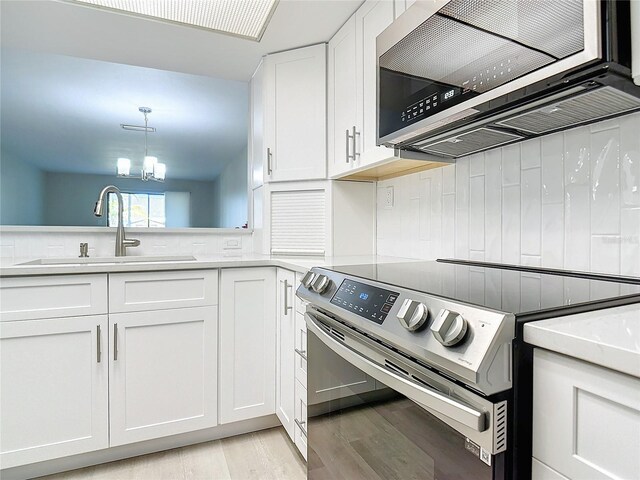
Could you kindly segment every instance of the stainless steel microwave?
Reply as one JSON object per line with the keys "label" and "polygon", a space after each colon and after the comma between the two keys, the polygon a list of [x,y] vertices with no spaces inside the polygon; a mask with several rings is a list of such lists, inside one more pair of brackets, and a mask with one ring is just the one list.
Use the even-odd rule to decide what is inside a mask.
{"label": "stainless steel microwave", "polygon": [[640,109],[640,87],[634,84],[631,75],[631,2],[627,0],[418,0],[377,38],[377,108],[378,144],[450,159],[634,111]]}

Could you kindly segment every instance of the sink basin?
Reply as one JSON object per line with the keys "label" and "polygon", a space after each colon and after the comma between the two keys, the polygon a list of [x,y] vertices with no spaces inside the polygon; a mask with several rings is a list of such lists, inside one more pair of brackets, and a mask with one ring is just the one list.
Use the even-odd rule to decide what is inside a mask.
{"label": "sink basin", "polygon": [[19,264],[20,265],[72,265],[113,264],[136,263],[165,262],[173,262],[196,261],[195,257],[191,256],[132,256],[126,257],[103,257],[73,258],[43,258],[30,261]]}

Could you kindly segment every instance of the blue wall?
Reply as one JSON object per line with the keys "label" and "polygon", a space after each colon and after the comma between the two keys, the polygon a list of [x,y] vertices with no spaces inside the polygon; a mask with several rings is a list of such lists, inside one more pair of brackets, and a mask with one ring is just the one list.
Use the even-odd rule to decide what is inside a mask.
{"label": "blue wall", "polygon": [[7,152],[2,152],[0,158],[0,224],[9,225],[43,225],[43,213],[44,201],[43,194],[45,177],[43,171],[31,164],[16,158]]}
{"label": "blue wall", "polygon": [[[214,223],[215,218],[212,213],[213,195],[213,181],[206,182],[198,181],[171,179],[161,183],[151,181],[145,182],[140,180],[120,178],[108,175],[95,175],[48,172],[46,174],[44,199],[47,205],[54,205],[54,208],[45,208],[44,225],[58,226],[89,225],[102,226],[106,225],[106,215],[102,217],[94,217],[93,209],[99,193],[101,189],[110,184],[114,185],[124,192],[143,193],[163,192],[167,191],[176,192],[190,192],[190,227],[210,228],[219,226]],[[173,223],[169,218],[169,224]]]}
{"label": "blue wall", "polygon": [[229,162],[221,173],[213,182],[213,205],[214,223],[222,228],[230,228],[241,227],[248,221],[247,162],[247,151],[245,148],[238,156],[234,158]]}

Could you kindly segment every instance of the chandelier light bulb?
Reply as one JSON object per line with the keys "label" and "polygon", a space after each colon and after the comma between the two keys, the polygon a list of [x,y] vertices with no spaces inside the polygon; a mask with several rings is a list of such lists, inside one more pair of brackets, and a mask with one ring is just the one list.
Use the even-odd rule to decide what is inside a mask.
{"label": "chandelier light bulb", "polygon": [[130,159],[126,158],[118,158],[117,161],[117,175],[120,176],[128,176],[130,173],[131,162]]}
{"label": "chandelier light bulb", "polygon": [[153,178],[159,181],[163,181],[165,180],[166,170],[166,165],[163,163],[155,163],[153,171]]}

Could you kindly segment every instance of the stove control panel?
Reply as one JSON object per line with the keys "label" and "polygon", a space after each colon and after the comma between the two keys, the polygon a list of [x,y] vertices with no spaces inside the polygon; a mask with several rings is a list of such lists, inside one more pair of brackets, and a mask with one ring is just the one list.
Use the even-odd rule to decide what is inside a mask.
{"label": "stove control panel", "polygon": [[350,311],[362,317],[377,323],[382,324],[399,296],[398,292],[383,289],[356,281],[349,279],[345,279],[341,284],[331,300],[331,303]]}
{"label": "stove control panel", "polygon": [[410,331],[418,330],[426,321],[428,317],[428,310],[424,303],[407,298],[404,301],[398,312],[397,317],[403,327]]}

